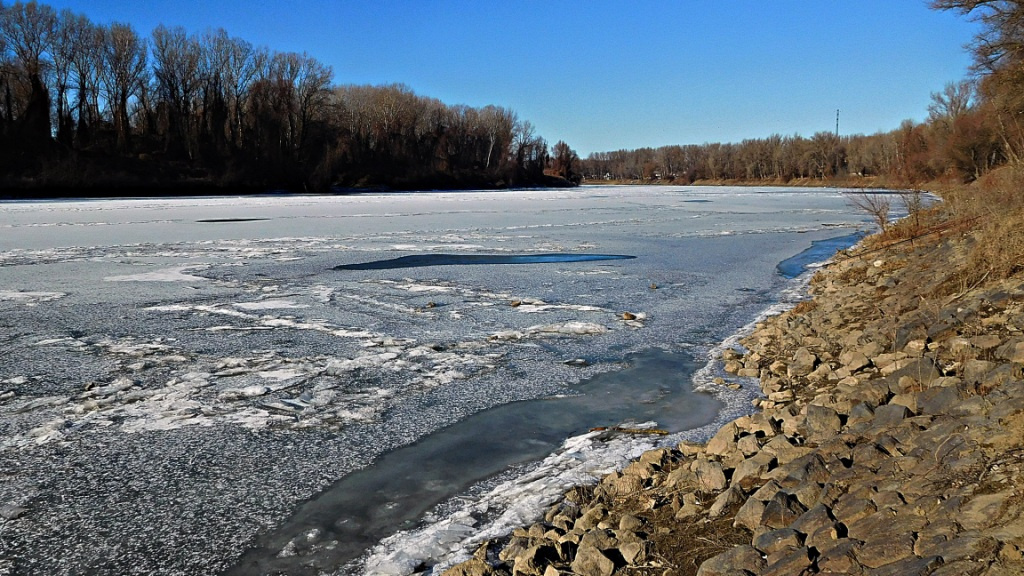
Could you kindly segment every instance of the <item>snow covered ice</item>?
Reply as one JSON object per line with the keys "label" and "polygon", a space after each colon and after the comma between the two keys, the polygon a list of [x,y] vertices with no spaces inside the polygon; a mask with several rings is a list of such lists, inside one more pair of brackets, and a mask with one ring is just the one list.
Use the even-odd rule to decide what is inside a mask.
{"label": "snow covered ice", "polygon": [[[765,188],[588,187],[566,190],[111,200],[0,203],[0,508],[20,511],[1,518],[0,567],[21,574],[187,574],[227,572],[262,546],[291,573],[354,573],[405,574],[420,564],[443,567],[472,552],[473,545],[532,518],[568,486],[591,480],[655,443],[651,438],[600,437],[588,429],[630,419],[672,429],[664,444],[707,434],[715,423],[748,409],[753,387],[734,392],[704,385],[714,374],[707,355],[799,284],[774,268],[818,241],[852,234],[865,219],[846,204],[841,191]],[[428,510],[407,513],[350,557],[331,553],[334,519],[295,512],[331,486],[402,448],[414,464],[428,461],[424,440],[461,425],[473,427],[499,406],[535,414],[553,427],[531,452],[485,476],[473,473],[480,450],[462,447],[467,465],[423,500]],[[685,386],[713,390],[719,397],[685,421],[672,385],[592,387],[593,378],[626,370],[651,349],[694,363]],[[410,268],[334,269],[368,262],[429,254],[480,256],[607,254],[636,258],[463,266],[452,260]],[[532,402],[597,394],[570,419]],[[623,413],[605,413],[607,405],[622,405]]]}

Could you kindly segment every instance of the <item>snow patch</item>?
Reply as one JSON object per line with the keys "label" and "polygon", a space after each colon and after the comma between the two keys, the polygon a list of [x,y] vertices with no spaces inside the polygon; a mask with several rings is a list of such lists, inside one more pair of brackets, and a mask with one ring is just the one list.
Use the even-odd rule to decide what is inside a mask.
{"label": "snow patch", "polygon": [[270,299],[260,301],[235,303],[231,306],[245,310],[260,310],[283,309],[294,309],[309,308],[309,305],[299,304],[291,300],[283,299]]}

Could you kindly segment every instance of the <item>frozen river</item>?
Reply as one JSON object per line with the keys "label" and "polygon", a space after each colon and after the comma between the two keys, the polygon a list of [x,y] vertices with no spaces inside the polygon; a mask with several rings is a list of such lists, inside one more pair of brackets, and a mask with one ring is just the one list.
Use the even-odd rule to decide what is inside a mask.
{"label": "frozen river", "polygon": [[[567,190],[33,202],[0,202],[0,574],[406,574],[464,559],[480,543],[532,518],[571,484],[589,481],[649,447],[706,436],[715,424],[749,410],[756,385],[734,390],[712,384],[714,349],[797,289],[793,257],[867,226],[840,191],[774,188],[589,187]],[[620,426],[664,428],[669,436],[590,432],[591,428]],[[794,262],[822,259],[812,251]]]}

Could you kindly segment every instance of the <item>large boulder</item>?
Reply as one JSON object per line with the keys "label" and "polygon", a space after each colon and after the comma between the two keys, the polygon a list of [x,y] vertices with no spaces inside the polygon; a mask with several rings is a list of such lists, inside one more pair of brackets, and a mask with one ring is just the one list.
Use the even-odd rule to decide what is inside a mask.
{"label": "large boulder", "polygon": [[571,565],[573,573],[583,576],[610,576],[615,570],[616,566],[614,561],[597,548],[591,545],[581,545],[577,551],[576,556]]}
{"label": "large boulder", "polygon": [[810,440],[819,440],[833,436],[841,429],[841,421],[836,410],[831,408],[812,404],[807,406],[806,415],[802,430],[804,437]]}
{"label": "large boulder", "polygon": [[725,489],[728,484],[721,463],[701,458],[699,458],[693,462],[691,470],[695,473],[697,481],[697,487],[700,492],[707,493],[716,493]]}
{"label": "large boulder", "polygon": [[749,491],[755,487],[763,484],[762,477],[771,470],[776,461],[774,456],[768,452],[757,452],[756,454],[740,462],[736,467],[733,472],[731,484],[740,488],[745,491]]}
{"label": "large boulder", "polygon": [[807,348],[801,347],[795,353],[787,368],[787,373],[788,377],[807,376],[817,367],[818,358],[814,353],[810,352]]}

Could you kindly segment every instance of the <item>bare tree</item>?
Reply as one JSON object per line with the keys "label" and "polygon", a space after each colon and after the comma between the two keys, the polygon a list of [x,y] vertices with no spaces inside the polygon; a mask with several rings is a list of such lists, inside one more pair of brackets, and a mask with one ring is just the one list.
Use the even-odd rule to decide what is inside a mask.
{"label": "bare tree", "polygon": [[928,107],[929,119],[932,123],[943,123],[951,125],[954,120],[969,111],[972,105],[974,94],[974,86],[970,81],[948,82],[942,92],[932,92],[931,97],[931,102]]}
{"label": "bare tree", "polygon": [[566,142],[559,140],[552,148],[551,154],[552,166],[552,171],[557,175],[576,184],[580,181],[579,166],[578,168],[579,158],[577,154]]}
{"label": "bare tree", "polygon": [[38,147],[50,139],[50,100],[44,77],[50,64],[50,53],[57,26],[57,14],[51,7],[33,1],[26,3],[18,2],[3,10],[3,20],[0,24],[0,33],[4,36],[8,49],[13,53],[15,70],[21,73],[10,75],[16,79],[20,75],[28,94],[22,112],[22,141],[30,147]]}
{"label": "bare tree", "polygon": [[1024,89],[1024,68],[1024,3],[1019,0],[933,0],[932,8],[955,11],[972,17],[980,26],[971,47],[975,59],[974,70],[984,75],[980,86],[987,102],[993,106],[997,129],[1006,154],[1010,161],[1018,165],[1024,162]]}
{"label": "bare tree", "polygon": [[516,114],[510,110],[501,107],[487,106],[480,111],[480,121],[483,129],[486,133],[487,143],[486,159],[483,166],[489,170],[495,158],[502,162],[507,159],[510,146],[512,142],[513,132],[517,119]]}
{"label": "bare tree", "polygon": [[130,128],[129,113],[129,100],[138,95],[144,84],[147,73],[147,44],[129,24],[114,23],[106,30],[103,57],[103,83],[106,99],[111,109],[118,147],[123,150],[127,149]]}
{"label": "bare tree", "polygon": [[933,9],[954,11],[970,16],[981,25],[971,47],[975,57],[975,66],[977,70],[991,72],[1003,67],[1009,62],[1019,62],[1024,56],[1024,5],[1018,0],[933,0],[931,4]]}
{"label": "bare tree", "polygon": [[90,127],[100,119],[99,96],[102,82],[103,60],[103,52],[105,29],[95,25],[82,15],[76,15],[73,20],[64,21],[70,32],[72,46],[70,68],[72,86],[75,93],[74,113],[77,117],[75,133],[77,146],[87,145],[90,138]]}
{"label": "bare tree", "polygon": [[888,217],[891,206],[891,197],[887,194],[868,192],[860,192],[847,195],[848,202],[854,207],[860,210],[870,216],[883,232],[887,230],[889,225]]}
{"label": "bare tree", "polygon": [[168,108],[168,133],[174,135],[173,140],[178,142],[189,158],[194,158],[197,150],[198,142],[194,116],[200,84],[200,64],[202,56],[199,44],[195,38],[188,36],[182,26],[169,29],[162,25],[154,29],[153,36],[154,75],[156,82],[157,96]]}
{"label": "bare tree", "polygon": [[323,120],[326,116],[328,110],[330,98],[330,87],[334,76],[331,67],[320,62],[307,54],[297,55],[297,65],[296,74],[293,81],[297,103],[298,130],[296,145],[301,146],[306,143],[310,125],[315,121]]}

